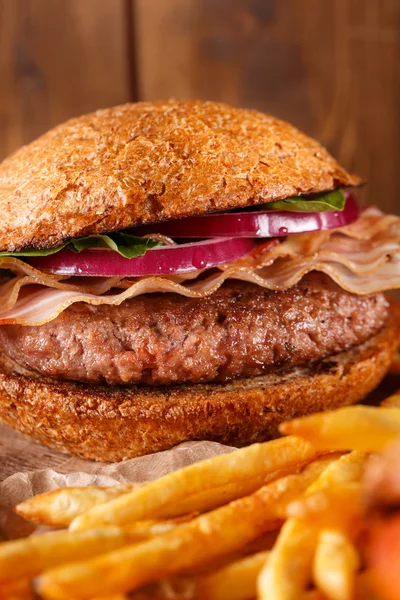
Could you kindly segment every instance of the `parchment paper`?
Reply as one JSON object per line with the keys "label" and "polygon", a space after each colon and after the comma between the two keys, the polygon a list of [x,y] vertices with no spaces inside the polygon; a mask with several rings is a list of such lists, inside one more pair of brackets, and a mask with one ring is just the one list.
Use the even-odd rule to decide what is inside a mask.
{"label": "parchment paper", "polygon": [[82,485],[110,485],[121,483],[152,480],[179,468],[207,458],[233,450],[233,448],[213,442],[188,442],[181,444],[170,450],[118,463],[104,464],[72,457],[52,451],[36,443],[4,426],[0,425],[0,536],[5,540],[30,534],[35,530],[34,526],[22,520],[13,513],[12,507],[31,496],[60,487]]}

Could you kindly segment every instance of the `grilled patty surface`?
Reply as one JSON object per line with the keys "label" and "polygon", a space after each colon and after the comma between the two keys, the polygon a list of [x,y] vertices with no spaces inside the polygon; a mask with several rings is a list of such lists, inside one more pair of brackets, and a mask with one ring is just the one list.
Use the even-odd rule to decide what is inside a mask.
{"label": "grilled patty surface", "polygon": [[191,299],[170,293],[149,294],[126,301],[119,306],[93,306],[82,303],[73,305],[54,320],[42,326],[0,326],[0,348],[18,364],[36,373],[58,379],[73,380],[95,384],[126,385],[164,385],[184,383],[219,382],[252,377],[270,372],[277,368],[307,365],[362,343],[378,332],[388,319],[388,303],[382,294],[360,297],[345,291],[324,275],[311,273],[295,286],[285,291],[269,291],[249,283],[229,282],[208,298]]}

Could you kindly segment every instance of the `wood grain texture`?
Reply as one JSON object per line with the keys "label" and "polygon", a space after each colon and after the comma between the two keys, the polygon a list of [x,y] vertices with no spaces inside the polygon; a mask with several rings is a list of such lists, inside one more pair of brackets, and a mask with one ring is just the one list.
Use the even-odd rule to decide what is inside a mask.
{"label": "wood grain texture", "polygon": [[127,39],[126,4],[123,0],[21,0],[0,0],[0,75],[1,79],[0,104],[0,159],[22,144],[30,141],[51,127],[73,116],[99,108],[124,102],[130,99],[129,55]]}
{"label": "wood grain texture", "polygon": [[400,2],[393,0],[244,0],[134,0],[139,93],[142,99],[153,99],[173,96],[219,100],[240,106],[257,108],[286,119],[320,140],[351,171],[357,172],[370,183],[363,194],[368,201],[379,203],[384,209],[399,212],[400,160]]}
{"label": "wood grain texture", "polygon": [[23,135],[22,124],[19,117],[18,92],[13,70],[12,67],[12,54],[16,31],[15,25],[16,21],[16,3],[5,0],[0,0],[0,79],[1,83],[0,90],[0,158],[7,155],[15,148],[22,144],[23,140]]}

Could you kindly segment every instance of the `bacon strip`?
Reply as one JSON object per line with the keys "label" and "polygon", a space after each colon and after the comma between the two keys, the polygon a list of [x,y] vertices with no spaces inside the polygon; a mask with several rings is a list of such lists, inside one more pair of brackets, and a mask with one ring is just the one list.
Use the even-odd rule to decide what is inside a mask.
{"label": "bacon strip", "polygon": [[157,292],[172,292],[188,297],[204,297],[213,293],[228,279],[235,279],[251,282],[264,288],[274,290],[286,289],[294,285],[307,273],[314,270],[325,273],[344,289],[352,293],[362,295],[400,288],[400,217],[385,215],[373,207],[363,212],[359,220],[353,224],[337,230],[304,235],[289,236],[283,242],[269,241],[244,258],[206,274],[200,271],[186,275],[175,275],[159,277],[150,277],[133,280],[118,278],[65,278],[43,273],[14,258],[0,259],[0,268],[12,270],[17,276],[0,285],[0,324],[41,325],[50,321],[75,302],[84,302],[94,305],[119,305],[127,299],[143,294]]}

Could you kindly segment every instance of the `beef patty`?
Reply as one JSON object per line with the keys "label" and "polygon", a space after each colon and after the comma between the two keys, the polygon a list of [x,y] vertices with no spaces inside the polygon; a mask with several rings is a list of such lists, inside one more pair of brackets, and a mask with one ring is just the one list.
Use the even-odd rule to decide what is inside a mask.
{"label": "beef patty", "polygon": [[150,294],[126,301],[119,306],[93,306],[82,303],[73,305],[54,320],[42,326],[0,326],[0,345],[8,356],[25,368],[50,377],[99,384],[104,383],[120,385],[163,385],[188,382],[220,382],[260,375],[276,368],[306,365],[364,342],[380,330],[388,317],[388,304],[382,294],[359,297],[343,290],[324,275],[311,273],[295,286],[285,291],[268,291],[249,283],[229,282],[208,298],[190,299],[171,293]]}

